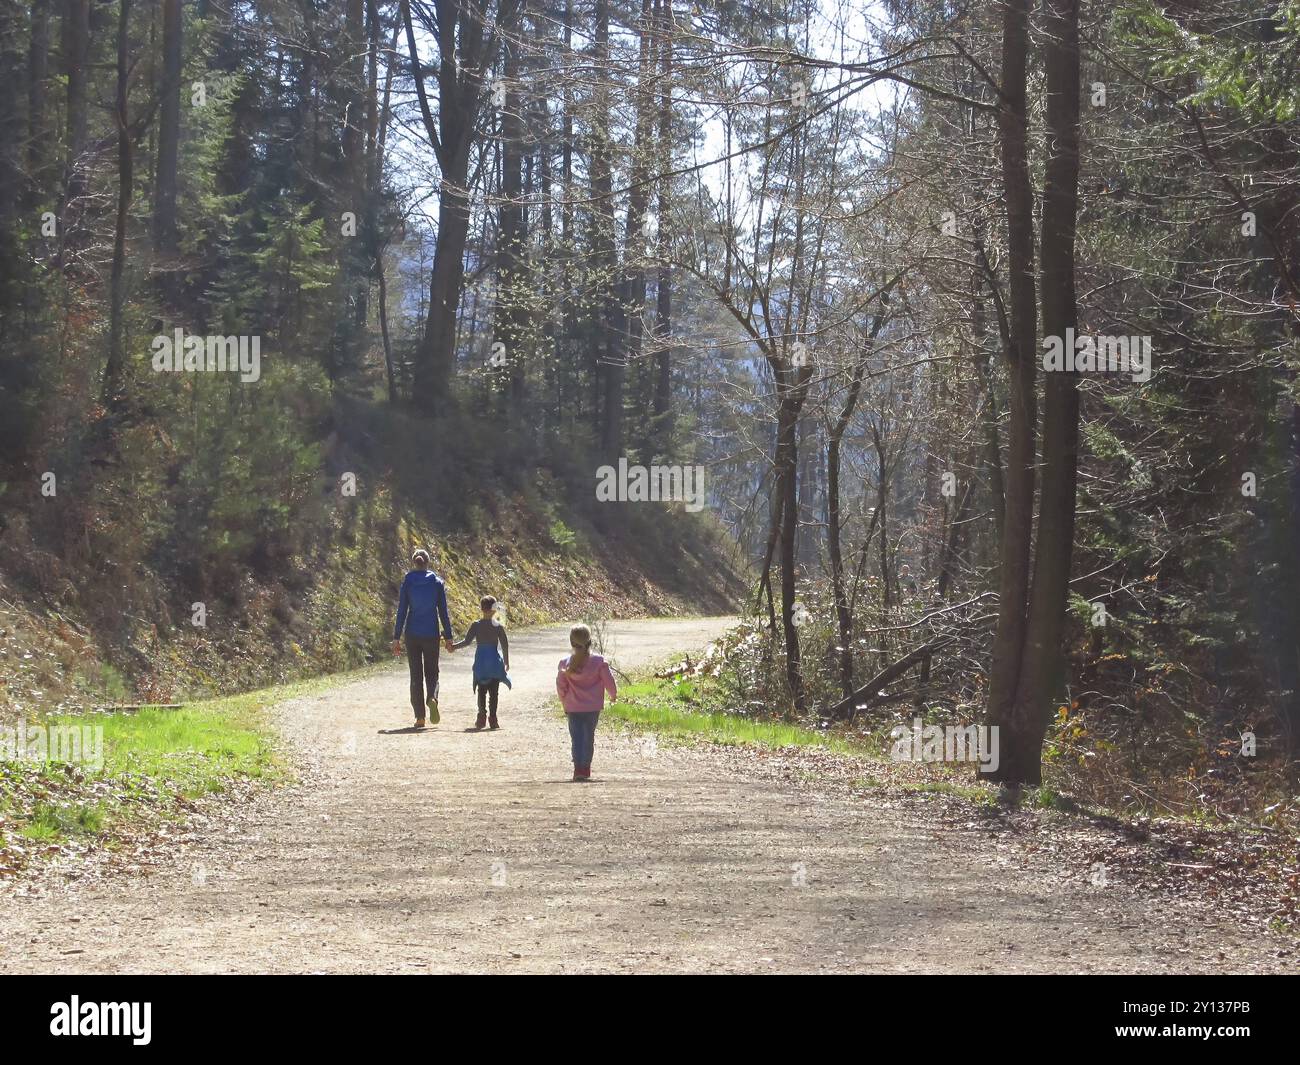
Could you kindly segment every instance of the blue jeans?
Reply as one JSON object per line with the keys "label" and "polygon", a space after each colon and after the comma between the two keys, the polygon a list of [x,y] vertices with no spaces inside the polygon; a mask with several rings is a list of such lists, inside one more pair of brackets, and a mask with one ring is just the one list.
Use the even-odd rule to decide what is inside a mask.
{"label": "blue jeans", "polygon": [[594,740],[595,732],[601,711],[572,713],[566,714],[572,743],[572,758],[576,768],[589,769],[591,765],[594,751]]}

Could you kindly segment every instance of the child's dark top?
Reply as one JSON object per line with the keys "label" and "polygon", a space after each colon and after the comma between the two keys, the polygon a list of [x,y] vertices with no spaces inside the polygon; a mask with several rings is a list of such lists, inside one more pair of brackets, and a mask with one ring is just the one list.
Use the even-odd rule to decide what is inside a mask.
{"label": "child's dark top", "polygon": [[508,640],[505,627],[495,619],[480,619],[471,624],[463,640],[454,645],[458,647],[467,646],[472,640],[476,640],[478,646],[491,645],[496,646],[503,654],[508,655]]}

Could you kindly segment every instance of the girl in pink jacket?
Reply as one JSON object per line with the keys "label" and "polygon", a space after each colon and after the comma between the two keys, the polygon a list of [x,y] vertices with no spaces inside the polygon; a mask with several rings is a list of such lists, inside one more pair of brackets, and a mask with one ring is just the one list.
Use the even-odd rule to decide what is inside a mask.
{"label": "girl in pink jacket", "polygon": [[591,633],[587,625],[575,625],[570,632],[570,641],[573,653],[559,662],[556,683],[556,688],[567,717],[572,744],[572,756],[574,764],[573,782],[589,782],[594,748],[594,735],[607,692],[612,702],[617,696],[617,688],[608,664],[602,656],[590,653]]}

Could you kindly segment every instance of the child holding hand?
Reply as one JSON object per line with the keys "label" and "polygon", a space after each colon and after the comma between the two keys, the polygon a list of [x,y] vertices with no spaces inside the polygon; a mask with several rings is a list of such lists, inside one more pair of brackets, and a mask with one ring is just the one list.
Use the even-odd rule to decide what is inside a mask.
{"label": "child holding hand", "polygon": [[509,663],[509,647],[505,628],[494,616],[496,601],[492,595],[484,595],[480,602],[483,617],[471,625],[463,640],[452,646],[459,648],[466,646],[473,640],[478,641],[473,666],[473,688],[477,692],[478,710],[475,728],[481,730],[489,723],[492,730],[499,729],[498,710],[499,686],[503,681],[509,689],[511,683],[508,675]]}

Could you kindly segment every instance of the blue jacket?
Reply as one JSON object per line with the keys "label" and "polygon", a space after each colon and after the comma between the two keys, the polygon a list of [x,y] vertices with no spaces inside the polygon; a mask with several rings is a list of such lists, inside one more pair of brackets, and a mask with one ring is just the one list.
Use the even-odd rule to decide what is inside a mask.
{"label": "blue jacket", "polygon": [[404,627],[408,636],[426,637],[439,635],[439,617],[441,617],[443,636],[448,639],[452,638],[452,627],[449,619],[445,583],[431,570],[412,570],[406,574],[401,586],[393,640],[400,640]]}

